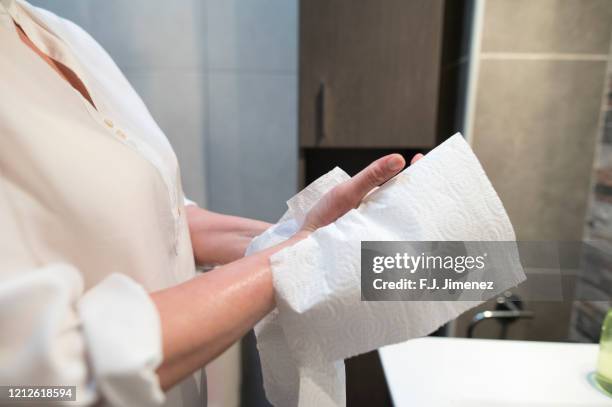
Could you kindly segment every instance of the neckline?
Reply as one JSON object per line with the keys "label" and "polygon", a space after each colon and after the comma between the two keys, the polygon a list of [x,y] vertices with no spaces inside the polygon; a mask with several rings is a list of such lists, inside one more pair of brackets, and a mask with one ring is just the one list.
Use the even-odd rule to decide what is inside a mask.
{"label": "neckline", "polygon": [[14,26],[18,33],[19,39],[31,50],[41,58],[51,68],[67,82],[77,91],[97,110],[96,106],[87,88],[84,83],[74,71],[59,61],[56,60],[43,53],[32,41],[18,23],[14,22]]}
{"label": "neckline", "polygon": [[[48,69],[52,70],[58,80],[62,81],[85,105],[87,109],[101,113],[99,99],[94,91],[88,76],[73,52],[71,46],[63,40],[61,36],[46,24],[36,13],[28,3],[17,0],[0,0],[8,16],[12,26],[8,29],[24,47],[28,47],[19,36],[15,24],[19,25],[28,38],[44,55],[68,68],[80,81],[92,100],[93,104],[86,98],[69,82],[51,67],[47,65]],[[46,65],[48,64],[41,56],[37,55]]]}

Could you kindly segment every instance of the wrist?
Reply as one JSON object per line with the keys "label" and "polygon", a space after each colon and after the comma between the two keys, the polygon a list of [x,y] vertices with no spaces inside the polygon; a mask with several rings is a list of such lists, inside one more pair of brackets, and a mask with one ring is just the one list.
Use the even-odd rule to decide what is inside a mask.
{"label": "wrist", "polygon": [[280,243],[270,247],[259,253],[264,253],[269,260],[269,257],[285,248],[292,246],[296,244],[300,241],[308,237],[311,232],[300,230],[292,236],[286,240]]}

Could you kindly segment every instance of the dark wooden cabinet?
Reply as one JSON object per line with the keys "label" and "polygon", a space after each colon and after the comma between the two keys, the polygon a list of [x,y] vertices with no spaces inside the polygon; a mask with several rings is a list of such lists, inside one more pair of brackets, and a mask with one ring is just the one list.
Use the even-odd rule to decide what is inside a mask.
{"label": "dark wooden cabinet", "polygon": [[435,146],[441,45],[444,4],[444,0],[301,0],[300,5],[299,103],[299,131],[301,147],[385,147],[426,148]]}

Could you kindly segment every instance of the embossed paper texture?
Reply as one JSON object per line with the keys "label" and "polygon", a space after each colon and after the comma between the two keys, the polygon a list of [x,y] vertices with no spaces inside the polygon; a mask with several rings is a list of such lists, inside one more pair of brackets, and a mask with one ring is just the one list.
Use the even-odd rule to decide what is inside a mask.
{"label": "embossed paper texture", "polygon": [[[255,327],[262,366],[266,396],[276,406],[342,406],[346,405],[344,359],[383,346],[426,335],[479,303],[471,301],[399,302],[361,302],[360,267],[360,241],[515,241],[515,233],[500,200],[471,149],[460,134],[456,134],[391,180],[367,196],[360,206],[331,224],[314,232],[310,237],[275,254],[271,260],[277,308]],[[246,254],[255,252],[285,240],[299,229],[305,214],[327,191],[350,177],[337,167],[314,182],[288,201],[288,210],[278,223],[253,240]],[[519,266],[510,268],[491,296],[520,283],[526,277]]]}

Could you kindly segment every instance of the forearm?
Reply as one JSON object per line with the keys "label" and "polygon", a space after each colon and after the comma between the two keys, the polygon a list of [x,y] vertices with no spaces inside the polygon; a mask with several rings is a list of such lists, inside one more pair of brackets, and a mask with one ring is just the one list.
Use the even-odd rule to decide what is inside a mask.
{"label": "forearm", "polygon": [[[208,363],[238,339],[274,307],[274,293],[269,259],[272,254],[285,247],[294,244],[309,233],[334,221],[353,208],[374,188],[389,180],[404,167],[405,161],[401,156],[394,154],[377,160],[351,179],[327,192],[308,213],[299,233],[282,244],[215,269],[189,282],[153,295],[161,316],[165,359],[158,371],[163,388],[168,388],[196,369]],[[207,218],[208,215],[225,217],[192,207],[187,214],[196,258],[199,250],[204,250],[199,239],[206,239],[206,231],[213,224],[218,223],[222,230],[234,222],[249,229],[252,237],[268,227],[266,223],[237,218]],[[239,249],[244,252],[247,243]],[[229,228],[235,230],[236,223]],[[415,156],[413,162],[421,157]]]}
{"label": "forearm", "polygon": [[239,339],[261,319],[274,308],[274,292],[269,257],[274,253],[304,237],[299,235],[282,244],[215,269],[180,285],[152,294],[153,299],[159,311],[162,325],[164,362],[158,371],[162,388],[168,389],[192,372],[208,363]]}
{"label": "forearm", "polygon": [[269,227],[269,223],[251,219],[216,213],[193,206],[188,206],[186,209],[191,239],[197,264],[201,265],[214,264],[225,264],[241,258],[251,240]]}

